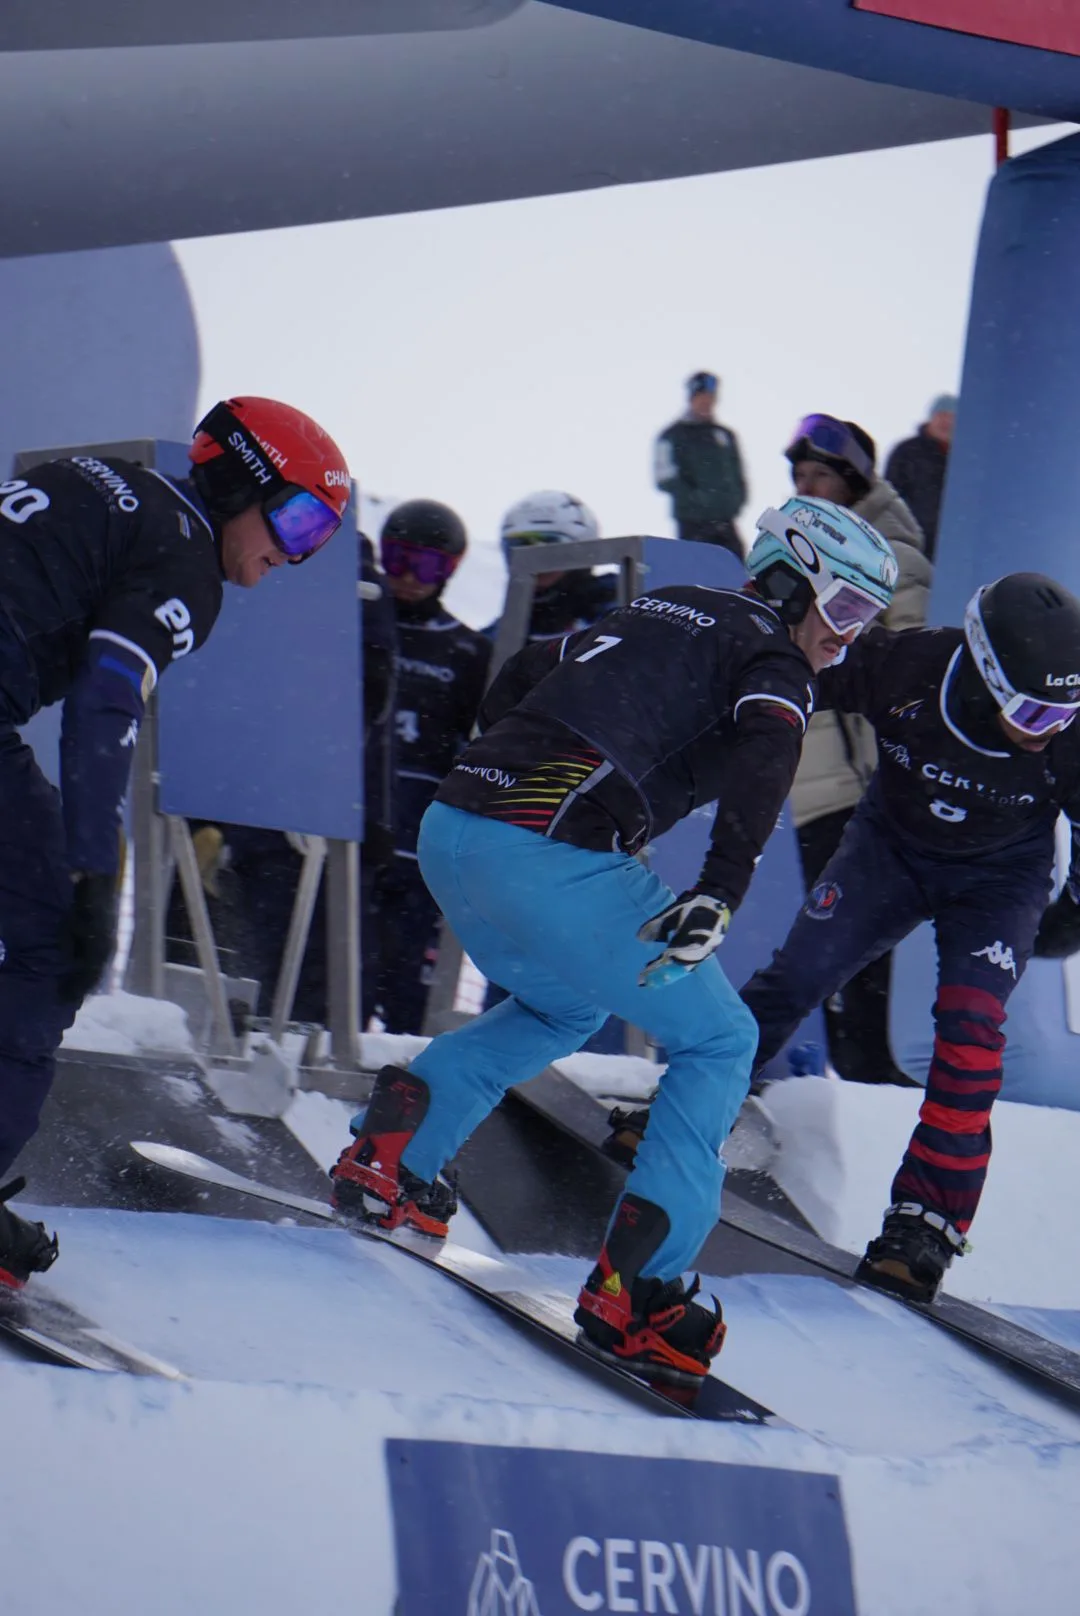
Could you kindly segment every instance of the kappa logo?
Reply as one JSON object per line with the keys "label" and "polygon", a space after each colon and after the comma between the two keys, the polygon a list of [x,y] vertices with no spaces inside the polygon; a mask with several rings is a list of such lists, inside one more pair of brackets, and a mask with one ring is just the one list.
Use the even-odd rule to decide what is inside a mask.
{"label": "kappa logo", "polygon": [[133,719],[130,723],[127,730],[121,740],[120,743],[121,748],[133,748],[136,744],[138,738],[139,728],[138,721]]}
{"label": "kappa logo", "polygon": [[804,906],[804,911],[808,918],[824,921],[832,918],[842,897],[842,887],[834,881],[822,881],[811,890]]}
{"label": "kappa logo", "polygon": [[1000,940],[996,940],[991,944],[979,950],[972,951],[972,957],[985,957],[989,963],[1011,974],[1015,980],[1017,976],[1016,962],[1011,946],[1006,946]]}
{"label": "kappa logo", "polygon": [[916,717],[923,705],[923,699],[920,698],[909,702],[897,705],[889,709],[889,716],[901,719],[908,719]]}
{"label": "kappa logo", "polygon": [[480,1554],[468,1597],[467,1616],[541,1616],[533,1584],[523,1573],[513,1535],[505,1530],[492,1529],[489,1549]]}

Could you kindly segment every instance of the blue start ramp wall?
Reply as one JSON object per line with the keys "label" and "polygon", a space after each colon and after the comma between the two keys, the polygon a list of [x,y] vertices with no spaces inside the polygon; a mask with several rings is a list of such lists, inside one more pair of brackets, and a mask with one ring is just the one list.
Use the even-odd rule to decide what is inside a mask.
{"label": "blue start ramp wall", "polygon": [[[977,587],[1013,570],[1042,570],[1080,594],[1080,554],[1073,515],[1080,502],[1080,457],[1077,453],[1077,377],[1080,372],[1080,310],[1075,269],[1080,258],[1080,136],[1073,135],[1002,165],[990,187],[978,251],[958,413],[942,518],[930,621],[959,624],[967,601]],[[1032,961],[1009,1001],[1002,1095],[1013,1100],[1080,1109],[1079,1038],[1068,1022],[1069,981],[1080,962]],[[911,1075],[925,1082],[933,1039],[931,1012],[935,991],[934,945],[930,927],[922,927],[895,952],[890,1031],[896,1058]]]}
{"label": "blue start ramp wall", "polygon": [[[362,839],[362,725],[360,610],[357,598],[357,538],[351,508],[340,531],[324,549],[304,564],[277,569],[252,591],[226,586],[222,613],[205,647],[168,670],[158,689],[160,806],[165,813],[354,841]],[[158,469],[181,476],[186,466],[186,446],[158,444]]]}
{"label": "blue start ramp wall", "polygon": [[[803,898],[803,879],[789,803],[785,805],[775,829],[766,846],[743,905],[738,910],[719,957],[725,973],[736,988],[741,988],[756,969],[769,963],[773,950],[781,945]],[[650,537],[644,543],[645,589],[684,584],[701,584],[714,588],[740,590],[748,580],[744,566],[722,547]],[[698,881],[715,814],[715,804],[695,811],[651,845],[650,865],[677,894]],[[824,1025],[820,1011],[815,1011],[794,1034],[790,1046],[814,1042],[824,1053]],[[789,1068],[784,1050],[769,1065],[771,1076],[786,1076]]]}

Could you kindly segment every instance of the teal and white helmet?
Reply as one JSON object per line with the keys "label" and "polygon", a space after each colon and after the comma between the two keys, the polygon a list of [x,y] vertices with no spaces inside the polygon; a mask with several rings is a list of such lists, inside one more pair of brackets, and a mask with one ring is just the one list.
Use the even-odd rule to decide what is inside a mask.
{"label": "teal and white helmet", "polygon": [[895,556],[883,535],[849,509],[827,500],[795,496],[778,509],[768,508],[757,520],[757,536],[745,563],[763,598],[791,625],[801,622],[812,602],[836,634],[858,633],[890,604],[899,573]]}

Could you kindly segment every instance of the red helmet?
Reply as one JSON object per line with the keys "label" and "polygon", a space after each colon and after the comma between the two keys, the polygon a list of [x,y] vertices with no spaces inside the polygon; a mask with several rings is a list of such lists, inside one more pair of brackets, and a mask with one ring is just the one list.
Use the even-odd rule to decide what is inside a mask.
{"label": "red helmet", "polygon": [[350,495],[350,478],[344,455],[329,435],[311,417],[288,405],[263,397],[237,396],[215,405],[198,425],[189,454],[198,488],[213,514],[226,518],[254,503],[262,503],[288,488],[304,490],[328,507],[340,523]]}

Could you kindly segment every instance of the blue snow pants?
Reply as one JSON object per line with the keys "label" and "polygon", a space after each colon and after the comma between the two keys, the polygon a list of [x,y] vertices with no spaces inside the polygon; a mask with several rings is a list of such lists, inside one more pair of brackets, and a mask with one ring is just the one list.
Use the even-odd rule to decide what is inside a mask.
{"label": "blue snow pants", "polygon": [[585,850],[435,802],[424,816],[417,850],[424,878],[459,940],[481,971],[512,996],[467,1024],[434,1040],[409,1066],[430,1087],[430,1110],[401,1157],[406,1167],[431,1181],[511,1086],[537,1074],[550,1062],[578,1050],[612,1012],[649,1033],[667,1050],[669,1059],[627,1189],[662,1208],[670,1221],[666,1238],[643,1268],[644,1276],[673,1279],[691,1264],[718,1216],[723,1169],[718,1153],[746,1096],[757,1037],[753,1019],[712,957],[677,982],[660,988],[638,986],[639,973],[660,948],[637,941],[637,929],[674,899],[669,887],[640,863],[626,855]]}
{"label": "blue snow pants", "polygon": [[58,984],[66,963],[59,938],[71,901],[71,884],[65,861],[65,842],[59,792],[46,781],[29,748],[11,725],[0,724],[0,1176],[5,1174],[35,1130],[54,1075],[54,1058],[65,1029],[73,1023],[76,1007],[60,1002]]}
{"label": "blue snow pants", "polygon": [[916,1202],[944,1215],[962,1233],[971,1225],[981,1195],[991,1152],[990,1110],[1002,1084],[1005,1004],[1031,956],[1038,925],[1050,894],[1054,852],[1054,824],[1040,825],[1022,839],[990,853],[948,857],[917,848],[901,838],[869,798],[864,798],[771,964],[754,975],[741,992],[760,1027],[759,1064],[776,1054],[802,1019],[868,963],[893,948],[922,921],[933,921],[939,962],[933,1053],[920,1118],[892,1186],[892,1202]]}

